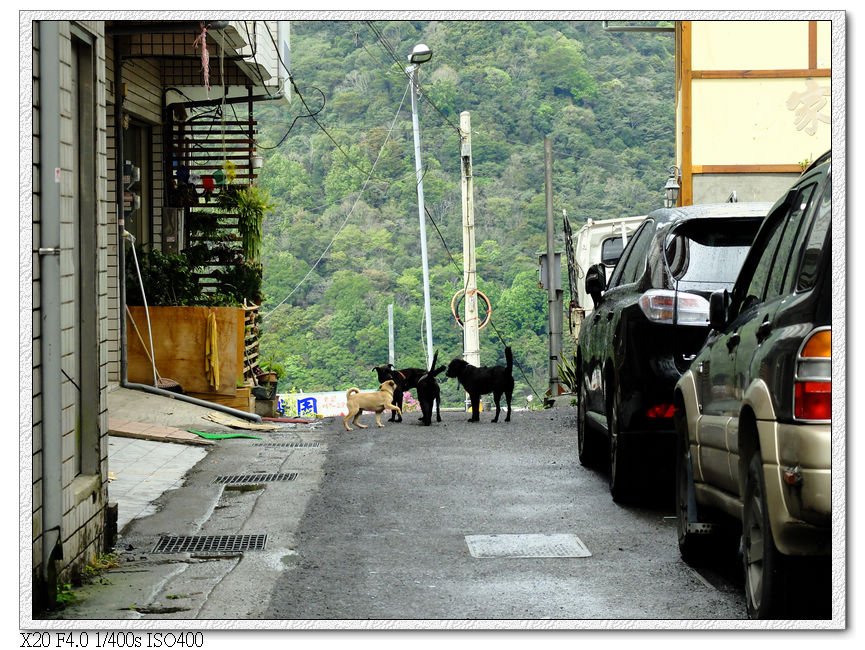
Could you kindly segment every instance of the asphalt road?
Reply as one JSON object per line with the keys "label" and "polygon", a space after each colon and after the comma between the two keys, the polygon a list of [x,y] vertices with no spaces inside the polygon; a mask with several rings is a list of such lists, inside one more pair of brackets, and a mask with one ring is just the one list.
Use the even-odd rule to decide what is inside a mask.
{"label": "asphalt road", "polygon": [[[639,506],[619,506],[610,499],[605,473],[583,468],[577,459],[574,409],[564,407],[543,411],[514,413],[510,423],[491,424],[488,412],[479,424],[469,424],[465,413],[445,412],[442,422],[424,428],[411,413],[402,422],[376,429],[370,413],[361,418],[370,428],[330,436],[319,488],[311,495],[293,538],[295,552],[276,581],[263,615],[266,619],[363,619],[488,620],[551,619],[573,621],[680,620],[742,620],[746,615],[735,555],[718,558],[718,567],[698,573],[679,559],[672,504],[655,498]],[[505,535],[575,535],[591,555],[587,557],[512,557],[530,552],[532,538]],[[466,541],[494,535],[481,541],[510,543],[495,557],[475,557]],[[575,554],[551,543],[548,554]],[[342,420],[332,420],[325,427],[342,427]]]}

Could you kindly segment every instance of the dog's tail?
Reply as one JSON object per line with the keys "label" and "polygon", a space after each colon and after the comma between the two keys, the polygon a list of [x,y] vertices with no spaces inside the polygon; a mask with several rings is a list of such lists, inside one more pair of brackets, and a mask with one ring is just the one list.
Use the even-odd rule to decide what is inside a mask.
{"label": "dog's tail", "polygon": [[352,394],[361,392],[359,388],[355,387],[349,388],[346,394],[346,398],[349,399]]}
{"label": "dog's tail", "polygon": [[512,374],[513,364],[513,357],[511,347],[507,346],[505,349],[506,363],[506,367],[509,374]]}

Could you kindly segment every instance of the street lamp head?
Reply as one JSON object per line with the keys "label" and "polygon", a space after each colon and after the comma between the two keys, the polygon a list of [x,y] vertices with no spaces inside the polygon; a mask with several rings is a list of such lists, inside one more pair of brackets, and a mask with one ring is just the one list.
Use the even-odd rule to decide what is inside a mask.
{"label": "street lamp head", "polygon": [[680,186],[678,182],[679,172],[678,167],[673,166],[668,169],[670,174],[667,180],[664,188],[665,198],[665,207],[669,208],[676,205],[680,189]]}
{"label": "street lamp head", "polygon": [[426,44],[417,44],[412,50],[412,51],[408,57],[409,62],[413,64],[419,64],[427,62],[432,58],[432,51]]}

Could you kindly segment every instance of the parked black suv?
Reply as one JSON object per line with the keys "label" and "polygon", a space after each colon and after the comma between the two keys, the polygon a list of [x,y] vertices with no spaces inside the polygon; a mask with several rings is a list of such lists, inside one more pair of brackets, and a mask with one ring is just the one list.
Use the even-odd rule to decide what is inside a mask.
{"label": "parked black suv", "polygon": [[[609,458],[610,488],[614,501],[626,500],[634,490],[664,483],[672,497],[674,457],[673,388],[704,342],[709,330],[709,295],[716,290],[731,287],[757,231],[769,209],[770,203],[728,203],[661,209],[651,212],[631,239],[606,284],[603,265],[590,266],[586,274],[586,291],[596,303],[593,313],[582,326],[577,350],[579,459],[585,466]],[[666,468],[645,461],[646,454],[662,448],[666,451]]]}
{"label": "parked black suv", "polygon": [[817,617],[818,608],[829,609],[831,578],[831,314],[832,310],[831,243],[831,151],[817,160],[770,210],[731,292],[721,291],[710,296],[712,334],[676,387],[678,537],[681,554],[689,563],[705,561],[722,532],[741,529],[747,608],[751,618]]}

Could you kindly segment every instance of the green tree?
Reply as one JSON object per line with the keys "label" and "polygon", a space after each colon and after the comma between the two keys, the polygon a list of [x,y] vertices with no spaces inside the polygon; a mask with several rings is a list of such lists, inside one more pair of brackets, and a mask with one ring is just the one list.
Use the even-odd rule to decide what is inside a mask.
{"label": "green tree", "polygon": [[[438,229],[427,221],[434,341],[442,359],[461,355],[463,334],[450,313],[450,298],[462,285],[462,218],[460,141],[456,128],[460,111],[471,111],[477,269],[480,287],[493,301],[493,325],[481,331],[482,362],[504,362],[503,343],[512,344],[520,367],[517,379],[521,395],[546,386],[548,356],[546,292],[537,288],[537,254],[546,248],[546,205],[544,181],[544,136],[552,138],[554,210],[566,209],[573,222],[644,213],[660,204],[660,191],[674,157],[674,42],[670,34],[622,34],[605,32],[598,21],[376,21],[375,25],[400,60],[398,64],[368,25],[360,21],[299,21],[292,25],[292,74],[305,101],[257,103],[258,149],[266,158],[259,180],[279,206],[265,218],[262,246],[264,311],[276,308],[263,322],[262,350],[291,370],[286,373],[304,390],[346,389],[346,384],[372,385],[371,366],[385,361],[387,304],[394,303],[397,364],[420,367],[427,363],[412,128],[403,58],[415,43],[427,42],[435,57],[421,68],[420,116],[426,205]],[[454,405],[463,398],[452,382],[442,387]],[[302,116],[317,111],[316,122]]]}

